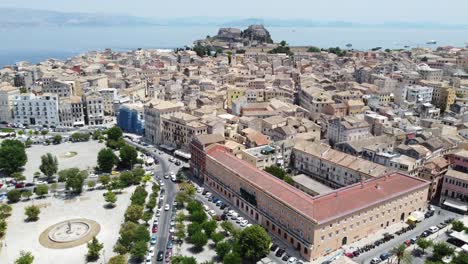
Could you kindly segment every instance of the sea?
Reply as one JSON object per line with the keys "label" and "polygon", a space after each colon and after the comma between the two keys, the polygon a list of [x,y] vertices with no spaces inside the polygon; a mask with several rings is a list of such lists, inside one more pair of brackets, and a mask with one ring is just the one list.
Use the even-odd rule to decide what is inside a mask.
{"label": "sea", "polygon": [[[90,50],[102,50],[106,48],[111,48],[115,50],[130,50],[140,48],[150,48],[171,49],[179,47],[190,46],[194,40],[216,35],[219,26],[152,26],[130,27],[42,27],[0,28],[0,67],[13,64],[19,61],[28,61],[32,63],[37,63],[49,58],[66,59],[80,54]],[[468,43],[468,30],[446,29],[413,29],[397,28],[311,27],[267,27],[275,42],[286,41],[289,45],[300,46],[317,46],[322,48],[335,47],[346,48],[346,44],[352,44],[353,49],[366,50],[376,47],[399,49],[405,46],[416,47],[433,47],[445,45],[464,46]],[[436,40],[438,45],[431,45],[425,44],[431,40]]]}

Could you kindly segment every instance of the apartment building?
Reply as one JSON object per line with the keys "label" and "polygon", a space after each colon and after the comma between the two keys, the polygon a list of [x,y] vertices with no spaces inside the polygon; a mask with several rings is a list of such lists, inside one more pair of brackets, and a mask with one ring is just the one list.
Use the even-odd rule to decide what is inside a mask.
{"label": "apartment building", "polygon": [[11,123],[13,122],[14,114],[13,116],[14,110],[14,98],[20,94],[20,92],[18,88],[12,86],[7,83],[0,83],[0,122],[4,122]]}
{"label": "apartment building", "polygon": [[102,95],[103,101],[103,109],[105,114],[108,115],[115,115],[114,106],[114,102],[117,98],[118,96],[117,89],[113,88],[101,88],[103,89],[98,89],[97,92]]}
{"label": "apartment building", "polygon": [[443,177],[449,168],[449,162],[445,158],[441,157],[435,157],[425,163],[419,172],[419,177],[424,179],[430,183],[428,195],[428,200],[431,201],[439,200],[442,184]]}
{"label": "apartment building", "polygon": [[14,123],[26,125],[33,125],[51,127],[55,127],[60,125],[59,116],[59,111],[58,96],[55,94],[47,94],[37,95],[30,93],[32,94],[23,94],[15,96],[14,101]]}
{"label": "apartment building", "polygon": [[81,97],[77,96],[71,96],[68,98],[64,98],[60,99],[59,106],[59,117],[61,126],[71,127],[84,126],[85,124],[84,105]]}
{"label": "apartment building", "polygon": [[159,145],[163,143],[162,136],[162,118],[169,117],[181,111],[181,106],[175,103],[170,102],[161,100],[154,99],[148,103],[144,107],[145,133],[145,140],[153,144]]}
{"label": "apartment building", "polygon": [[73,82],[71,82],[63,81],[58,79],[54,79],[49,82],[43,85],[42,90],[42,92],[46,93],[57,94],[59,98],[66,98],[75,95],[73,84]]}
{"label": "apartment building", "polygon": [[189,152],[190,150],[190,143],[195,135],[208,134],[208,126],[201,122],[200,118],[189,114],[183,113],[176,113],[172,115],[162,118],[162,143],[167,146]]}
{"label": "apartment building", "polygon": [[355,156],[338,151],[325,144],[320,143],[300,142],[293,147],[291,158],[291,164],[296,171],[303,173],[318,181],[334,188],[338,188],[359,182],[366,179],[378,177],[390,172],[392,170],[386,167]]}
{"label": "apartment building", "polygon": [[465,215],[468,211],[468,173],[451,169],[449,169],[443,178],[442,182],[440,202],[443,207],[456,211]]}
{"label": "apartment building", "polygon": [[204,185],[218,195],[227,200],[239,210],[250,216],[257,223],[264,227],[270,235],[293,247],[308,261],[313,261],[319,257],[333,253],[344,245],[353,243],[372,234],[381,229],[406,220],[413,211],[425,211],[428,185],[427,181],[398,173],[394,173],[371,179],[317,196],[313,197],[236,157],[228,153],[222,145],[213,145],[206,148],[205,164],[195,164],[195,166],[203,166]]}
{"label": "apartment building", "polygon": [[129,133],[133,133],[139,135],[144,135],[145,121],[143,118],[143,104],[134,104],[124,104],[120,106],[117,116],[117,124],[124,132]]}
{"label": "apartment building", "polygon": [[86,123],[91,126],[104,124],[104,109],[103,102],[104,100],[102,96],[97,92],[90,92],[84,96],[85,105]]}
{"label": "apartment building", "polygon": [[408,87],[407,88],[407,94],[406,99],[408,102],[421,103],[431,103],[433,95],[433,89],[432,87],[422,86],[410,86]]}
{"label": "apartment building", "polygon": [[331,104],[334,104],[335,102],[331,97],[331,95],[327,92],[322,90],[310,88],[305,88],[300,90],[299,95],[299,105],[309,111],[310,117],[314,120],[319,119],[324,107]]}
{"label": "apartment building", "polygon": [[441,81],[443,76],[443,70],[439,69],[436,69],[432,68],[426,64],[420,64],[419,66],[418,64],[417,70],[420,75],[422,79],[429,81]]}
{"label": "apartment building", "polygon": [[242,160],[243,160],[256,167],[260,169],[264,169],[274,165],[279,167],[283,167],[284,163],[283,157],[282,153],[273,146],[267,145],[265,146],[261,146],[242,150],[241,155]]}
{"label": "apartment building", "polygon": [[366,139],[372,136],[370,132],[370,125],[364,120],[349,116],[346,116],[341,118],[334,118],[329,120],[327,133],[327,137],[332,145],[342,142],[349,141],[353,141]]}

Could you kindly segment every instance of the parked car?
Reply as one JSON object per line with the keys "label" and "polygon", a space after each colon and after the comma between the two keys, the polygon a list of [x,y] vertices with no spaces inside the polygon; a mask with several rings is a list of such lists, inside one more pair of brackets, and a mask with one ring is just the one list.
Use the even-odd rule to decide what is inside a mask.
{"label": "parked car", "polygon": [[274,252],[280,247],[276,244],[272,244],[272,246],[270,248],[271,251]]}
{"label": "parked car", "polygon": [[343,254],[349,258],[354,258],[354,254],[351,252],[345,252],[347,253]]}
{"label": "parked car", "polygon": [[223,203],[220,207],[220,209],[224,209],[228,206],[227,205]]}
{"label": "parked car", "polygon": [[381,259],[377,258],[372,258],[370,262],[370,264],[377,264],[381,262]]}
{"label": "parked car", "polygon": [[210,210],[209,213],[212,217],[213,216],[217,214],[216,213],[214,210]]}
{"label": "parked car", "polygon": [[244,220],[240,222],[240,226],[242,227],[246,227],[248,224],[248,220]]}
{"label": "parked car", "polygon": [[431,233],[436,233],[439,229],[439,228],[435,226],[431,226],[427,231],[429,231]]}
{"label": "parked car", "polygon": [[148,256],[149,256],[153,257],[155,253],[154,251],[154,247],[150,247],[148,251]]}
{"label": "parked car", "polygon": [[239,217],[236,219],[236,223],[239,223],[245,219],[243,217]]}
{"label": "parked car", "polygon": [[288,264],[295,264],[297,262],[297,258],[294,257],[290,257],[287,261]]}
{"label": "parked car", "polygon": [[278,250],[275,255],[277,257],[281,257],[285,252],[285,250],[281,248],[279,249]]}
{"label": "parked car", "polygon": [[178,160],[176,160],[175,165],[180,166],[181,164],[182,163]]}
{"label": "parked car", "polygon": [[150,243],[152,245],[156,245],[157,241],[157,235],[155,234],[153,234],[151,238]]}
{"label": "parked car", "polygon": [[391,254],[387,252],[386,253],[382,253],[380,256],[380,258],[382,261],[385,260],[389,259],[391,256]]}
{"label": "parked car", "polygon": [[164,210],[167,211],[170,209],[169,203],[168,205],[167,203],[164,207]]}

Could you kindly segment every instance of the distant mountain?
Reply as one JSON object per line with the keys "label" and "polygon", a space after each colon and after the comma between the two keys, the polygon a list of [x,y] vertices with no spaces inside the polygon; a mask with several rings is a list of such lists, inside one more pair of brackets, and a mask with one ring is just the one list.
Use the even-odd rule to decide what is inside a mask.
{"label": "distant mountain", "polygon": [[21,8],[4,8],[0,7],[0,27],[20,27],[43,26],[62,26],[66,27],[75,26],[84,26],[88,27],[99,26],[194,26],[242,27],[246,27],[253,24],[261,24],[267,27],[357,27],[364,28],[368,27],[387,28],[413,28],[422,29],[426,28],[437,29],[468,29],[468,25],[443,24],[430,22],[408,22],[390,21],[377,24],[369,23],[358,23],[346,21],[317,21],[305,19],[285,19],[263,18],[237,18],[215,17],[155,18],[157,17],[146,18],[128,15],[96,13],[84,13],[62,12]]}

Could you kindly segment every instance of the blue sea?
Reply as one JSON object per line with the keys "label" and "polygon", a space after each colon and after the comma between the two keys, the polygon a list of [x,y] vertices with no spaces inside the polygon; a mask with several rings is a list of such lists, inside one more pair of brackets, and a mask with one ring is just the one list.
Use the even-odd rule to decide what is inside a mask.
{"label": "blue sea", "polygon": [[[65,59],[89,50],[102,50],[106,48],[111,48],[117,50],[126,50],[140,48],[174,48],[192,44],[194,40],[217,34],[218,26],[143,26],[141,27],[38,27],[0,28],[0,67],[24,60],[36,63],[49,58]],[[438,40],[437,45],[445,45],[464,46],[468,41],[468,30],[434,29],[368,28],[302,27],[267,27],[275,41],[285,40],[291,45],[312,45],[325,48],[339,46],[344,48],[347,43],[351,43],[355,49],[360,49],[364,50],[379,47],[394,49],[401,48],[406,45],[413,47],[420,47],[427,46],[426,42],[430,40]]]}

